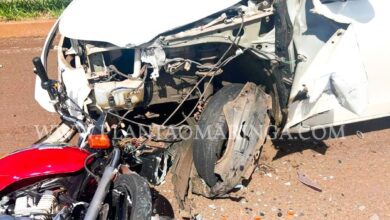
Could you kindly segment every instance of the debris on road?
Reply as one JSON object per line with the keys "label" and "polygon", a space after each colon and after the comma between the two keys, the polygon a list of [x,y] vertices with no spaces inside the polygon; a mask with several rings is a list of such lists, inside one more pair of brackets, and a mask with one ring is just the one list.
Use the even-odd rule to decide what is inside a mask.
{"label": "debris on road", "polygon": [[363,205],[361,205],[357,208],[361,211],[363,211],[367,208]]}
{"label": "debris on road", "polygon": [[289,211],[288,209],[287,216],[289,218],[290,218],[294,217],[295,213],[294,211],[290,209]]}
{"label": "debris on road", "polygon": [[300,170],[297,172],[299,181],[305,185],[308,186],[313,189],[317,191],[322,192],[322,189],[317,184],[307,177],[305,173],[304,173]]}
{"label": "debris on road", "polygon": [[200,215],[196,215],[195,220],[203,220],[203,219],[202,215],[198,214]]}
{"label": "debris on road", "polygon": [[243,197],[240,201],[241,204],[246,204],[248,201],[244,198]]}
{"label": "debris on road", "polygon": [[356,134],[358,138],[363,139],[364,138],[364,134],[360,131],[356,131]]}
{"label": "debris on road", "polygon": [[209,205],[209,209],[210,207],[211,209],[216,210],[216,206],[213,204]]}
{"label": "debris on road", "polygon": [[373,214],[370,218],[369,220],[380,220],[379,216],[377,214]]}
{"label": "debris on road", "polygon": [[236,189],[240,189],[238,190],[245,188],[245,186],[241,184],[237,185],[233,188]]}

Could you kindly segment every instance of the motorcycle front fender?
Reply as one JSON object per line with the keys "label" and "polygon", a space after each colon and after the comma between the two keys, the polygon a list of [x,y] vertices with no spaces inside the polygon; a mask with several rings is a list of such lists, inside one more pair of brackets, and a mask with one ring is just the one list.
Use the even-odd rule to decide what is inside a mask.
{"label": "motorcycle front fender", "polygon": [[75,147],[47,145],[42,145],[40,146],[36,146],[15,152],[0,159],[0,194],[7,188],[11,186],[16,186],[12,188],[19,188],[18,183],[28,180],[40,179],[51,176],[56,175],[72,174],[82,170],[84,167],[84,163],[90,153]]}

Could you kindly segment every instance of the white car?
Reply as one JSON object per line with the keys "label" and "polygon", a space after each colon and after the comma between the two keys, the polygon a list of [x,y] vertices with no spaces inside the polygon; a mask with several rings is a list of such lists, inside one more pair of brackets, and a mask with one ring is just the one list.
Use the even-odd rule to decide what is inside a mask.
{"label": "white car", "polygon": [[[279,133],[301,133],[321,127],[326,127],[390,116],[390,47],[389,14],[390,2],[383,0],[215,0],[179,1],[75,0],[65,10],[49,34],[41,58],[45,65],[51,43],[58,31],[61,37],[58,46],[58,85],[69,97],[67,106],[70,114],[81,121],[90,118],[97,121],[103,114],[107,129],[120,128],[118,144],[129,152],[133,150],[142,164],[154,164],[150,170],[142,169],[141,173],[156,184],[161,182],[170,166],[168,161],[174,158],[182,158],[175,167],[174,172],[190,179],[195,192],[211,197],[225,194],[244,179],[249,178],[259,157],[260,148],[265,141],[269,126],[275,126]],[[47,111],[54,111],[56,100],[52,100],[41,86],[41,81],[37,77],[36,88],[36,99]],[[44,141],[49,142],[66,141],[74,134],[65,123]],[[144,150],[129,147],[129,143],[135,140],[144,140],[147,146]],[[183,126],[198,129],[188,136],[190,143],[182,137]],[[146,134],[131,131],[143,127]],[[213,138],[205,137],[205,129]],[[144,161],[140,155],[151,157]],[[192,147],[190,151],[182,150],[188,146]]]}

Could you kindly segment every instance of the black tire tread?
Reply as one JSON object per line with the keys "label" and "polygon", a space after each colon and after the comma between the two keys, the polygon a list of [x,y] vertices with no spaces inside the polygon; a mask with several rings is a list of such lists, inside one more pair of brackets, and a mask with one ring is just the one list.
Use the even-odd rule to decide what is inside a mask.
{"label": "black tire tread", "polygon": [[[232,84],[224,87],[217,92],[209,101],[204,111],[201,116],[200,120],[198,124],[200,130],[204,133],[208,126],[212,126],[209,133],[212,138],[216,135],[217,129],[212,129],[220,127],[227,133],[228,128],[223,111],[223,107],[226,103],[235,99],[242,89],[244,85],[242,84]],[[206,183],[208,186],[213,187],[218,181],[218,177],[214,174],[215,164],[217,161],[223,144],[225,140],[217,139],[205,139],[195,138],[193,145],[193,156],[194,164],[199,175]]]}
{"label": "black tire tread", "polygon": [[131,196],[132,202],[132,210],[131,215],[129,220],[140,220],[147,219],[147,220],[151,219],[152,211],[152,201],[150,189],[148,184],[146,180],[137,174],[127,174],[123,175],[119,175],[114,182],[114,189],[119,189],[123,190],[125,188]]}

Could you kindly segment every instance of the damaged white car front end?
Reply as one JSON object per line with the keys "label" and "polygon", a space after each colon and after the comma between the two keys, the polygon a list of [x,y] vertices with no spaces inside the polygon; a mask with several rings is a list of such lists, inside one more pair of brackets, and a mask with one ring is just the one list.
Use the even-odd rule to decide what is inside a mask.
{"label": "damaged white car front end", "polygon": [[291,131],[302,132],[314,129],[320,126],[333,126],[381,117],[389,115],[390,107],[390,100],[386,95],[388,88],[387,83],[390,78],[388,72],[390,66],[386,59],[389,55],[390,43],[386,40],[389,36],[388,30],[382,31],[387,24],[388,14],[386,10],[389,6],[389,2],[381,1],[356,0],[352,1],[324,1],[314,0],[294,5],[294,1],[290,1],[292,14],[294,14],[294,43],[298,56],[302,61],[297,64],[295,72],[294,82],[291,90],[288,122],[285,127],[285,131],[295,126]]}
{"label": "damaged white car front end", "polygon": [[[194,192],[210,197],[223,195],[252,174],[270,125],[274,125],[280,134],[284,132],[301,133],[321,127],[327,127],[382,117],[390,115],[390,88],[387,84],[390,80],[390,64],[387,60],[390,56],[390,33],[385,28],[389,19],[387,10],[390,3],[385,1],[363,0],[340,1],[336,0],[253,0],[177,1],[163,2],[114,0],[76,0],[66,9],[48,36],[42,56],[45,65],[48,51],[57,31],[61,34],[57,49],[59,83],[68,96],[66,107],[70,115],[82,121],[103,121],[107,133],[114,131],[118,147],[128,155],[136,158],[137,163],[146,163],[152,170],[142,170],[141,174],[146,176],[151,183],[158,184],[164,179],[172,156],[183,158],[174,167],[179,189],[185,190],[190,178]],[[223,125],[223,133],[229,136],[229,141],[211,141],[194,139],[194,150],[187,140],[176,139],[175,134],[183,127],[212,127],[211,132],[215,132],[215,125]],[[37,77],[36,99],[47,111],[54,111],[53,103]],[[71,128],[63,125],[45,140],[49,142],[69,140],[72,135]],[[146,128],[147,135],[129,132],[136,128]],[[185,193],[180,192],[182,200]]]}

